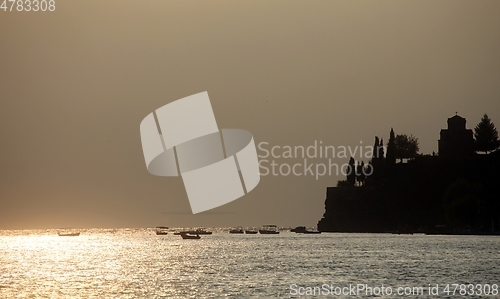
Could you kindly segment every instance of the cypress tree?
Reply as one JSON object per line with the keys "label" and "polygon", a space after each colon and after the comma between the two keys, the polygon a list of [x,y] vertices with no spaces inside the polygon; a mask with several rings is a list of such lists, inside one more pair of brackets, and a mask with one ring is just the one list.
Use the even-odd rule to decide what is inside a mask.
{"label": "cypress tree", "polygon": [[393,128],[391,128],[389,142],[388,140],[387,148],[386,159],[386,163],[390,166],[394,165],[396,160],[395,153],[395,134],[393,130]]}
{"label": "cypress tree", "polygon": [[384,150],[383,139],[383,137],[380,141],[378,149],[378,156],[381,160],[384,159],[384,153],[385,155]]}

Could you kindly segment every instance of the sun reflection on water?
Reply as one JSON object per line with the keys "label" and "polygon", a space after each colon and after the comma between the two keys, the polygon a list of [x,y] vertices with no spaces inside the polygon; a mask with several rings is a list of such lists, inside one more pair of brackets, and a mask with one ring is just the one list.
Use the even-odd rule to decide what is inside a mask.
{"label": "sun reflection on water", "polygon": [[0,231],[0,298],[128,298],[249,297],[286,297],[290,283],[310,284],[327,283],[347,284],[351,282],[381,282],[394,285],[407,283],[410,277],[412,284],[438,283],[444,279],[460,283],[463,278],[472,283],[497,282],[500,277],[500,270],[490,266],[500,264],[500,239],[487,237],[435,238],[428,236],[359,235],[351,234],[298,235],[290,233],[283,233],[277,236],[253,235],[230,235],[226,233],[216,233],[198,240],[183,240],[175,235],[156,236],[151,229],[128,229],[119,231],[103,230],[84,230],[79,237],[58,237],[56,231]]}

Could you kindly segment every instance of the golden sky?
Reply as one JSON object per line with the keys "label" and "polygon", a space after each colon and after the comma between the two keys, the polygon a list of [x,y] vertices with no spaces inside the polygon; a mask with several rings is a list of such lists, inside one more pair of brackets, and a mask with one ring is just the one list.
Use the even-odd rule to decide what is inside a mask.
{"label": "golden sky", "polygon": [[[0,229],[70,227],[199,226],[259,226],[267,222],[282,226],[315,225],[323,214],[326,187],[335,185],[340,176],[263,177],[255,190],[230,204],[199,215],[192,215],[181,178],[154,177],[146,171],[139,134],[139,124],[146,115],[167,103],[198,92],[208,91],[219,128],[240,128],[252,132],[256,143],[267,142],[271,145],[311,145],[316,140],[334,146],[372,145],[375,135],[387,140],[391,126],[398,133],[412,134],[419,138],[421,152],[429,154],[437,150],[439,131],[456,112],[467,119],[469,128],[473,128],[485,112],[500,126],[500,1],[130,1],[59,1],[54,12],[0,12]],[[335,163],[345,163],[348,159],[336,159]],[[302,159],[295,159],[286,163],[300,163]]]}

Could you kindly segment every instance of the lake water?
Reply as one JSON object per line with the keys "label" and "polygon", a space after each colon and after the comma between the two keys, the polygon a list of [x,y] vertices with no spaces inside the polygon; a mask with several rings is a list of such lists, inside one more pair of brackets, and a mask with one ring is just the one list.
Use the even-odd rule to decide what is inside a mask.
{"label": "lake water", "polygon": [[[246,298],[298,297],[309,294],[334,298],[366,298],[370,297],[415,298],[500,298],[494,286],[500,284],[500,237],[488,236],[446,236],[367,234],[337,234],[303,235],[286,232],[276,235],[239,235],[217,232],[198,240],[184,240],[172,234],[157,237],[151,229],[122,229],[118,230],[83,230],[79,237],[58,237],[55,231],[0,231],[0,298]],[[469,292],[474,292],[474,296],[460,294],[461,288]],[[484,297],[486,290],[490,295]]]}

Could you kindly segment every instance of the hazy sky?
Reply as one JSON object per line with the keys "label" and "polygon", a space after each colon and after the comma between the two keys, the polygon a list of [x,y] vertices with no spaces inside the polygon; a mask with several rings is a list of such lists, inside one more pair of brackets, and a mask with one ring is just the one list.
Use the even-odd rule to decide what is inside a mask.
{"label": "hazy sky", "polygon": [[[227,205],[201,214],[192,215],[181,177],[156,177],[147,172],[142,152],[139,130],[140,121],[153,110],[180,98],[208,90],[219,128],[240,128],[252,132],[256,143],[268,142],[270,146],[298,145],[309,146],[316,140],[332,146],[372,145],[375,135],[387,140],[391,126],[398,133],[412,134],[419,138],[421,152],[429,154],[437,150],[440,129],[446,127],[446,120],[457,112],[467,119],[468,128],[473,128],[485,112],[500,126],[500,1],[122,1],[56,1],[56,12],[0,12],[0,229],[78,227],[195,226],[258,226],[268,223],[284,226],[315,225],[323,215],[326,187],[335,185],[342,176],[265,176],[251,193]],[[303,159],[278,159],[280,163],[303,163]],[[331,162],[343,164],[348,158],[336,158]],[[311,163],[328,163],[328,159],[314,159]]]}

